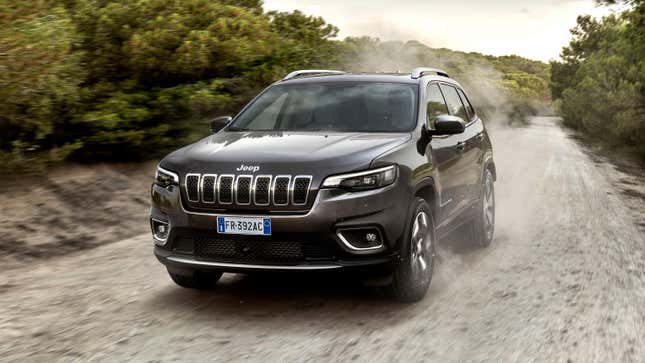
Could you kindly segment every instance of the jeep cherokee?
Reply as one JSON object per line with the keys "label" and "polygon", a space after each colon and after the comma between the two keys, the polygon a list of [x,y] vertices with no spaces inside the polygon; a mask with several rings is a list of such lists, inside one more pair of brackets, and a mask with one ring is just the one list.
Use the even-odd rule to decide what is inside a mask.
{"label": "jeep cherokee", "polygon": [[169,154],[159,163],[151,193],[152,201],[150,221],[155,255],[166,267],[172,280],[185,288],[211,288],[224,273],[275,270],[301,271],[305,270],[358,269],[378,275],[385,272],[387,286],[398,300],[418,301],[426,294],[432,277],[436,240],[465,223],[471,227],[473,241],[482,246],[491,244],[494,226],[494,183],[496,172],[490,141],[483,123],[460,84],[443,71],[431,68],[417,68],[408,74],[357,74],[324,70],[297,70],[265,89],[235,117],[219,117],[211,122],[212,135]]}

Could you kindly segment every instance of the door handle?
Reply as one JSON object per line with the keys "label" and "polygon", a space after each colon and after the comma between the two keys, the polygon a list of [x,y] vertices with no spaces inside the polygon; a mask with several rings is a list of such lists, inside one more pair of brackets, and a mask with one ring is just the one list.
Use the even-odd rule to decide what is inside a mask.
{"label": "door handle", "polygon": [[465,142],[458,142],[456,145],[456,149],[461,152],[462,151],[465,149]]}

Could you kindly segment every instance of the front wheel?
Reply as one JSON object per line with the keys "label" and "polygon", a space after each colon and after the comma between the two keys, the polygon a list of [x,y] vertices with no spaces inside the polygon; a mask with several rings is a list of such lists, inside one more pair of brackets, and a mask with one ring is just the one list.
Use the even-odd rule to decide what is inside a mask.
{"label": "front wheel", "polygon": [[416,302],[422,299],[427,292],[432,278],[434,262],[434,251],[435,229],[433,215],[427,203],[422,198],[416,198],[413,204],[411,219],[408,223],[406,237],[402,243],[400,260],[394,270],[390,287],[395,298],[402,302]]}
{"label": "front wheel", "polygon": [[473,238],[476,244],[482,247],[488,247],[492,242],[495,224],[495,207],[494,184],[493,177],[491,171],[486,169],[482,179],[481,192],[479,204],[477,208],[478,212],[473,222],[472,228],[473,234]]}

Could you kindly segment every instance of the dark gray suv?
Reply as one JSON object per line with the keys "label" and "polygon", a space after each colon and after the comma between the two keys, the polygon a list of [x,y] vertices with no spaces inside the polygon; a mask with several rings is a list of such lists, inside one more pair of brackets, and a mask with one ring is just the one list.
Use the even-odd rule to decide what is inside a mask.
{"label": "dark gray suv", "polygon": [[296,71],[265,89],[235,117],[219,117],[211,123],[212,135],[167,155],[159,164],[152,190],[151,224],[155,255],[166,267],[172,279],[181,286],[193,288],[211,288],[224,273],[275,270],[303,271],[308,270],[353,269],[381,277],[398,300],[417,301],[425,295],[431,281],[436,240],[464,223],[471,225],[473,241],[484,247],[491,243],[494,227],[494,182],[496,173],[490,141],[483,124],[461,86],[443,71],[430,68],[416,68],[409,74],[354,74],[337,71],[317,70]]}

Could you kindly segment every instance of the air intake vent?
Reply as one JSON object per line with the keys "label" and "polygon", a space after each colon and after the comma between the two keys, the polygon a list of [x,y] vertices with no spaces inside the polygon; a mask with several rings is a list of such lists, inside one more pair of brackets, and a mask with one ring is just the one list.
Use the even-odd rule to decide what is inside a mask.
{"label": "air intake vent", "polygon": [[194,202],[198,202],[200,198],[199,197],[199,190],[198,188],[200,176],[199,174],[188,174],[186,176],[187,196],[189,201]]}
{"label": "air intake vent", "polygon": [[233,187],[234,175],[221,175],[219,181],[218,190],[219,194],[218,196],[218,200],[220,204],[231,204],[233,201]]}
{"label": "air intake vent", "polygon": [[274,183],[273,194],[273,200],[275,205],[287,205],[289,200],[289,188],[291,177],[289,176],[276,176]]}
{"label": "air intake vent", "polygon": [[202,201],[205,203],[215,203],[215,187],[216,175],[211,175],[207,174],[202,177],[202,184],[201,188],[202,192]]}
{"label": "air intake vent", "polygon": [[270,201],[270,192],[271,176],[258,176],[255,181],[255,195],[254,204],[263,206],[265,205],[269,205]]}
{"label": "air intake vent", "polygon": [[236,197],[236,203],[242,205],[249,205],[251,201],[251,188],[252,176],[237,176]]}
{"label": "air intake vent", "polygon": [[307,201],[307,197],[309,189],[311,182],[311,177],[307,176],[297,176],[294,178],[293,195],[293,204],[298,205],[304,205]]}

